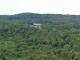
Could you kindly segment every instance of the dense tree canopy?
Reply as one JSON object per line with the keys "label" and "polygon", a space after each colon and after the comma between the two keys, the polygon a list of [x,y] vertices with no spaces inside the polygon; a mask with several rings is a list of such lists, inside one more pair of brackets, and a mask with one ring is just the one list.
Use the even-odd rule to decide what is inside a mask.
{"label": "dense tree canopy", "polygon": [[[69,15],[53,14],[41,14],[25,13],[21,13],[23,14],[9,15],[1,15],[0,18],[0,60],[80,60],[80,16],[76,15]],[[31,27],[30,24],[31,26],[34,22],[38,22],[42,23],[41,28],[39,28]]]}

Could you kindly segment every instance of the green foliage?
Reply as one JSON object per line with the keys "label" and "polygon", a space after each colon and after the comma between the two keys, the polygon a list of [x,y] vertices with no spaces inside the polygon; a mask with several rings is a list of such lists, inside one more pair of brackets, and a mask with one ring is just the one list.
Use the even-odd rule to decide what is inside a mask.
{"label": "green foliage", "polygon": [[[23,13],[21,14],[10,16],[0,16],[0,60],[79,60],[80,58],[80,22],[79,24],[80,20],[80,16],[76,16],[70,15],[72,16],[67,15],[53,14],[39,14],[27,13]],[[38,22],[42,23],[41,28],[41,29],[33,27],[30,27],[30,24],[33,24],[34,22]]]}
{"label": "green foliage", "polygon": [[5,57],[2,57],[2,60],[5,60]]}

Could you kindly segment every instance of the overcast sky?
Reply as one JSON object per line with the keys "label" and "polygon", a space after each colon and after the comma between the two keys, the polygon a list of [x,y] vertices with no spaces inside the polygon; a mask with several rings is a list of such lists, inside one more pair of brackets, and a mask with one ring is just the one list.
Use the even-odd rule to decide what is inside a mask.
{"label": "overcast sky", "polygon": [[44,13],[57,14],[71,14],[80,15],[80,0],[0,0],[0,15],[12,15],[20,13],[30,12],[35,13],[42,13],[40,14]]}

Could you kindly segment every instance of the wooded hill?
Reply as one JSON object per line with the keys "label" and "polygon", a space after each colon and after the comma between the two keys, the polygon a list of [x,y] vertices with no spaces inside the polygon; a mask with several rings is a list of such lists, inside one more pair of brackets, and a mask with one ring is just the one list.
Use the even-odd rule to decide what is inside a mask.
{"label": "wooded hill", "polygon": [[72,22],[72,23],[75,22],[73,23],[78,22],[80,21],[80,15],[69,15],[55,14],[41,14],[27,13],[20,13],[22,14],[10,15],[0,15],[0,20],[6,20],[13,21],[17,21],[15,20],[25,22],[30,24],[31,23],[37,22],[44,23],[44,21],[52,20],[55,21],[59,21]]}
{"label": "wooded hill", "polygon": [[[69,15],[53,14],[42,14],[26,13],[20,13],[22,14],[10,15],[0,15],[0,60],[80,60],[80,15]],[[33,22],[38,23],[42,23],[41,28],[41,29],[33,27],[30,27],[30,23],[31,24],[35,23]]]}

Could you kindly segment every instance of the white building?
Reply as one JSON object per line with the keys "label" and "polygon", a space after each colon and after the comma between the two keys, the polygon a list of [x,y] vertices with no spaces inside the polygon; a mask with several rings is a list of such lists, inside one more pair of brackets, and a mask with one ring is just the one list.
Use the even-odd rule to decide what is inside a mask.
{"label": "white building", "polygon": [[33,23],[33,25],[38,26],[36,25],[41,25],[41,23]]}

